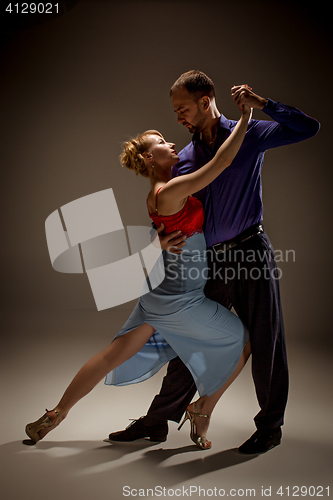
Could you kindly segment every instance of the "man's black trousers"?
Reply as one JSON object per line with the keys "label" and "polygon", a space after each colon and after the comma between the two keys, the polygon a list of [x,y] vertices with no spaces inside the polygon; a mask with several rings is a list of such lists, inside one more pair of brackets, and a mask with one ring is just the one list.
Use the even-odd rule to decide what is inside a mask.
{"label": "man's black trousers", "polygon": [[[218,255],[211,249],[207,250],[209,277],[205,289],[206,296],[229,309],[233,308],[248,329],[250,336],[252,356],[252,373],[260,409],[254,420],[258,429],[276,428],[282,425],[288,392],[288,372],[279,284],[279,271],[277,267],[272,246],[266,233],[256,235],[234,248]],[[178,357],[171,360],[159,394],[155,396],[147,414],[155,419],[179,421],[194,396],[196,389],[192,376]]]}

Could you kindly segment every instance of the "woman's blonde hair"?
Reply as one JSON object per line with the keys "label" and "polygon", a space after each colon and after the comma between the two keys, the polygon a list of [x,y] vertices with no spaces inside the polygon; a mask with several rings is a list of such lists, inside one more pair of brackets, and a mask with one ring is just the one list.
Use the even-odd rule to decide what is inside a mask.
{"label": "woman's blonde hair", "polygon": [[123,144],[123,150],[120,156],[120,160],[123,166],[129,169],[134,171],[136,175],[140,174],[145,177],[149,176],[143,153],[148,151],[150,146],[149,135],[157,135],[162,137],[161,133],[155,130],[148,130],[134,138],[128,141]]}

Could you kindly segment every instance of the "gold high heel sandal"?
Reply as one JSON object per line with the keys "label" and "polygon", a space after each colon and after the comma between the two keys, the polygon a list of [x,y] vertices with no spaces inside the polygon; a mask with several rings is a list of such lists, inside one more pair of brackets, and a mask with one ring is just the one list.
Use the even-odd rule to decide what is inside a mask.
{"label": "gold high heel sandal", "polygon": [[206,438],[201,436],[198,436],[195,431],[195,425],[194,421],[196,417],[204,417],[210,419],[210,416],[205,414],[199,413],[197,412],[196,401],[194,404],[194,412],[191,412],[187,409],[183,420],[179,426],[178,429],[179,431],[187,419],[188,420],[190,421],[191,428],[190,433],[190,437],[193,442],[200,448],[203,449],[210,449],[211,445],[206,446],[208,442]]}
{"label": "gold high heel sandal", "polygon": [[52,423],[50,416],[46,413],[50,413],[50,411],[46,409],[46,412],[41,418],[34,422],[27,424],[25,431],[31,440],[36,444],[41,438],[38,433],[40,430],[45,429],[51,427],[55,427],[61,422],[58,422],[59,418],[59,412],[56,410],[52,410],[56,415],[56,420]]}

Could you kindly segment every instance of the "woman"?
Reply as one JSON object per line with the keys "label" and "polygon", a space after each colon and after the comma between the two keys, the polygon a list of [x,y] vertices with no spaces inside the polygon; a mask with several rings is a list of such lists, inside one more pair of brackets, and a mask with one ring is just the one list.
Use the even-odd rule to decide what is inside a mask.
{"label": "woman", "polygon": [[178,159],[173,143],[167,143],[158,131],[149,131],[126,143],[120,160],[125,166],[150,179],[151,187],[147,200],[149,215],[157,224],[164,223],[166,232],[180,230],[188,237],[186,248],[179,256],[164,252],[165,278],[161,284],[149,293],[141,297],[129,319],[111,345],[88,361],[75,376],[56,407],[45,413],[38,421],[26,425],[26,433],[36,443],[65,418],[71,408],[106,376],[106,384],[121,385],[138,382],[152,376],[167,361],[178,355],[191,371],[197,386],[200,397],[198,401],[189,405],[183,423],[188,419],[191,425],[191,439],[203,450],[212,446],[206,437],[210,416],[219,398],[240,372],[249,356],[250,350],[247,331],[238,318],[220,305],[206,298],[203,294],[206,245],[202,230],[203,210],[201,203],[190,195],[208,185],[233,161],[243,141],[251,113],[250,109],[244,105],[241,117],[233,132],[219,149],[213,159],[194,173],[171,179],[171,169]]}

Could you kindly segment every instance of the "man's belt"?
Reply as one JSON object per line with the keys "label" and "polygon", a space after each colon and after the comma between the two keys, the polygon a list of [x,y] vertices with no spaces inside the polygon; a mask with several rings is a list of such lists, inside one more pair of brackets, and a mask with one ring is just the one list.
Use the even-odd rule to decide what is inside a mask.
{"label": "man's belt", "polygon": [[264,232],[264,228],[261,222],[248,228],[234,238],[227,241],[215,244],[211,247],[216,254],[223,253],[230,249],[235,247],[256,235]]}

